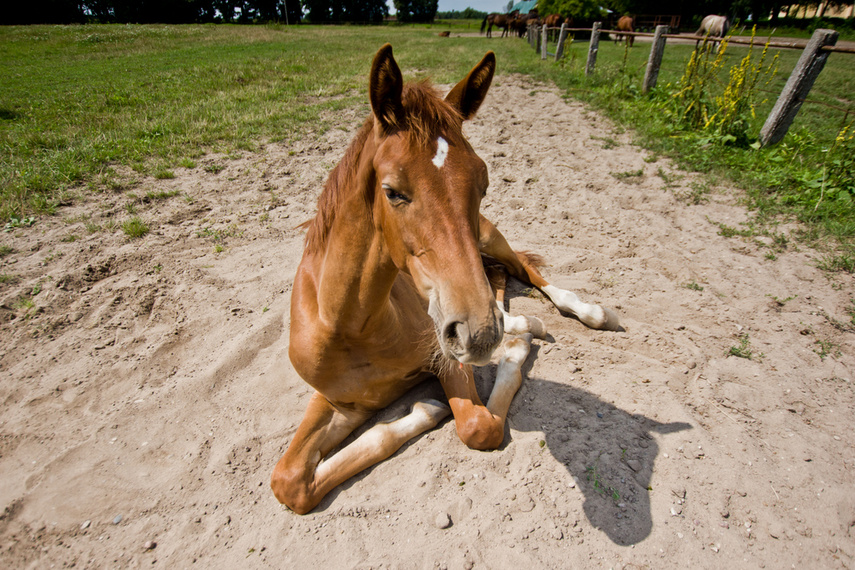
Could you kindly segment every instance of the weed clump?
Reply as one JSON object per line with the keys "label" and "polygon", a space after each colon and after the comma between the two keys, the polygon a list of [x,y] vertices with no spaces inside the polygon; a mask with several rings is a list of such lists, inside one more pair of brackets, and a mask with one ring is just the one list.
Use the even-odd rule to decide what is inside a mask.
{"label": "weed clump", "polygon": [[134,239],[140,238],[146,235],[150,230],[147,224],[137,216],[135,216],[123,222],[121,226],[122,230],[129,238]]}

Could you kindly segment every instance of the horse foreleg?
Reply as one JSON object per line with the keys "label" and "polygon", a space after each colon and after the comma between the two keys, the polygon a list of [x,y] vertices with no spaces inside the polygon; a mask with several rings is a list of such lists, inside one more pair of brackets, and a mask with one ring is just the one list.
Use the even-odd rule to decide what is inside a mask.
{"label": "horse foreleg", "polygon": [[529,333],[536,338],[542,339],[546,339],[546,328],[542,320],[534,316],[512,315],[505,311],[505,300],[506,280],[507,274],[504,268],[500,269],[496,267],[487,267],[486,269],[489,281],[494,290],[497,305],[503,316],[503,327],[506,334],[518,335]]}
{"label": "horse foreleg", "polygon": [[504,354],[499,363],[496,380],[487,405],[483,404],[478,396],[471,366],[452,367],[439,376],[450,405],[459,437],[470,448],[481,450],[495,449],[500,446],[504,438],[504,426],[511,402],[522,383],[521,367],[530,349],[531,334],[506,340],[504,344]]}
{"label": "horse foreleg", "polygon": [[558,309],[576,316],[581,322],[591,328],[603,330],[618,330],[620,326],[618,317],[614,313],[596,305],[582,302],[575,293],[561,289],[548,283],[525,255],[519,254],[512,249],[504,237],[493,224],[482,215],[480,221],[480,236],[479,247],[481,252],[505,265],[511,275],[540,289],[553,303]]}
{"label": "horse foreleg", "polygon": [[410,414],[390,423],[374,425],[353,442],[322,462],[329,453],[370,416],[372,412],[343,409],[334,406],[317,392],[313,397],[289,447],[274,469],[271,481],[272,490],[279,501],[298,514],[305,514],[311,510],[334,488],[361,471],[389,457],[407,441],[433,427],[450,412],[448,407],[437,401],[416,402]]}

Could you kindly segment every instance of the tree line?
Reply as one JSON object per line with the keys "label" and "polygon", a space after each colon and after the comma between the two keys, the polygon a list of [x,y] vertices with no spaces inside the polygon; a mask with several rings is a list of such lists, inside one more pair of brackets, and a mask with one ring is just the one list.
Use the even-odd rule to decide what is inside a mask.
{"label": "tree line", "polygon": [[641,14],[680,15],[684,21],[691,21],[693,17],[715,14],[728,16],[731,20],[748,21],[770,20],[774,22],[782,11],[787,12],[791,7],[800,6],[825,10],[831,7],[845,7],[853,5],[851,0],[809,0],[793,3],[780,0],[696,0],[692,2],[686,2],[682,0],[538,0],[537,8],[541,15],[551,14],[555,13],[580,19],[597,19],[606,18],[610,15],[636,15]]}
{"label": "tree line", "polygon": [[[183,24],[188,23],[245,23],[276,22],[294,24],[303,22],[316,23],[381,23],[390,13],[385,0],[29,0],[25,2],[14,2],[0,12],[0,24],[141,23]],[[399,22],[431,22],[437,13],[438,0],[393,0]]]}

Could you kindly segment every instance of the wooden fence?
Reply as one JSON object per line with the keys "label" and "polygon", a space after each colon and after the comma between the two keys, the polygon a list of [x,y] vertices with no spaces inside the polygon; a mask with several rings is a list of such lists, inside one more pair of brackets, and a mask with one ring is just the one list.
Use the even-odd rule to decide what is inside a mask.
{"label": "wooden fence", "polygon": [[[783,139],[831,52],[855,53],[855,49],[835,46],[839,32],[825,29],[817,29],[807,44],[792,42],[768,42],[770,47],[804,50],[760,132],[759,141],[764,146],[776,144]],[[587,32],[591,34],[585,71],[586,75],[592,75],[595,71],[597,54],[601,35],[605,33],[652,37],[651,47],[641,91],[647,93],[656,86],[667,38],[675,38],[702,41],[720,42],[722,38],[710,38],[692,35],[677,35],[669,33],[670,25],[657,25],[654,33],[636,32],[619,32],[615,30],[601,30],[601,22],[595,22],[591,28],[570,28],[563,25],[559,28],[549,28],[530,25],[527,32],[527,40],[534,49],[540,49],[541,59],[546,59],[551,55],[557,60],[562,58],[567,35],[572,32]],[[547,39],[549,30],[559,31],[555,54],[547,52]],[[731,37],[726,40],[732,44],[757,45],[750,41]]]}

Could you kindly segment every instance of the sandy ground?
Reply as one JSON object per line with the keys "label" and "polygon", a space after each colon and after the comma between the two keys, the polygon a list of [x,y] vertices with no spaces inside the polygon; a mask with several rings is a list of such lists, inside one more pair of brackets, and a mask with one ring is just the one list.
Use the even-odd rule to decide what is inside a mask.
{"label": "sandy ground", "polygon": [[[269,476],[300,420],[311,391],[294,372],[287,357],[290,290],[304,239],[295,226],[311,216],[323,181],[367,113],[365,106],[337,116],[340,127],[240,157],[208,156],[170,180],[141,179],[128,192],[81,193],[81,199],[33,225],[0,235],[0,244],[14,249],[0,258],[0,273],[18,278],[0,285],[0,566],[7,568],[71,567],[338,568],[841,568],[855,565],[855,437],[853,433],[853,276],[818,271],[819,253],[785,239],[792,227],[781,227],[781,240],[722,236],[721,224],[738,229],[748,217],[737,192],[716,186],[701,205],[690,199],[705,182],[632,145],[631,134],[545,86],[532,86],[519,77],[498,77],[479,116],[465,127],[471,142],[488,166],[492,182],[483,209],[517,248],[544,254],[548,280],[618,312],[624,332],[592,331],[517,284],[512,290],[511,311],[541,316],[552,336],[536,343],[525,367],[526,379],[510,410],[508,436],[497,452],[467,450],[448,421],[333,492],[314,513],[299,517],[278,504],[268,488]],[[129,217],[128,203],[153,227],[145,238],[130,241],[116,226]],[[415,397],[441,394],[430,382],[380,416],[382,421],[401,415]],[[129,196],[172,191],[175,197],[145,201]],[[479,377],[486,395],[495,367],[485,367]],[[727,355],[740,345],[751,359]]]}

